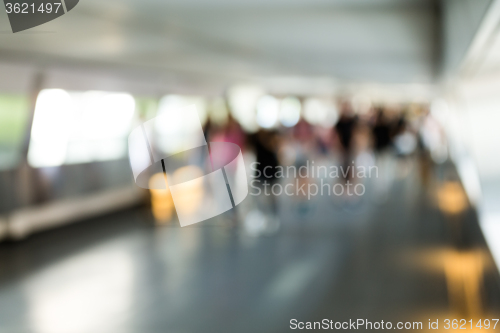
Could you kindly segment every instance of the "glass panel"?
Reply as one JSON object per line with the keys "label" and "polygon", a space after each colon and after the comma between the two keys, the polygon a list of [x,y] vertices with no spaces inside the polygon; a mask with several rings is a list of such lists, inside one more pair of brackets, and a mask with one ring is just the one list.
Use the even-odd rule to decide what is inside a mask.
{"label": "glass panel", "polygon": [[23,137],[26,126],[29,105],[27,97],[22,95],[0,95],[0,170],[13,168],[20,162]]}
{"label": "glass panel", "polygon": [[135,100],[131,95],[124,93],[111,93],[94,91],[84,92],[68,92],[58,89],[42,90],[37,100],[28,159],[30,164],[35,167],[42,167],[120,159],[126,156],[127,152],[126,139],[133,121],[135,110]]}

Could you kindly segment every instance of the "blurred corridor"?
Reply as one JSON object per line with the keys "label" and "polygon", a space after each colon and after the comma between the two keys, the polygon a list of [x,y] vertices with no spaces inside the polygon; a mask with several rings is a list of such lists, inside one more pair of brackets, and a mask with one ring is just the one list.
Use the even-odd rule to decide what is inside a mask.
{"label": "blurred corridor", "polygon": [[500,0],[292,0],[288,1],[116,0],[63,0],[60,15],[29,29],[20,9],[53,8],[41,0],[5,1],[0,16],[0,333],[268,332],[346,330],[383,331],[486,332],[500,330],[500,160],[495,152],[500,141]]}

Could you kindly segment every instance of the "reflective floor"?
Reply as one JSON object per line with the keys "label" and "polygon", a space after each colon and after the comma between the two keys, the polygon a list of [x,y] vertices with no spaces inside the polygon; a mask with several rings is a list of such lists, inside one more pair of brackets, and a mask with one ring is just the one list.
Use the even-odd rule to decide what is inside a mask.
{"label": "reflective floor", "polygon": [[[498,318],[500,314],[500,294],[498,274],[484,245],[473,210],[469,209],[452,219],[438,208],[436,196],[442,172],[438,169],[424,171],[418,161],[404,162],[393,159],[391,163],[394,177],[367,184],[367,193],[358,201],[344,197],[323,196],[307,201],[281,196],[278,201],[278,219],[261,228],[234,216],[229,212],[217,219],[186,228],[179,228],[176,223],[156,228],[148,207],[120,212],[33,236],[23,242],[0,244],[0,332],[72,333],[77,332],[187,332],[289,332],[290,320],[317,321],[327,318],[336,321],[362,318],[374,321],[422,321],[425,331],[429,319],[462,318]],[[268,202],[268,198],[256,199],[250,196],[239,213],[255,210],[259,201]]]}

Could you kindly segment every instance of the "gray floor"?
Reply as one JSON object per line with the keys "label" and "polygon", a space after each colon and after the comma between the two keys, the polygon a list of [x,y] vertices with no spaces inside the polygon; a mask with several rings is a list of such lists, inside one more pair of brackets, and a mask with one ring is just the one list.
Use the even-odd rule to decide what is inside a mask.
{"label": "gray floor", "polygon": [[[425,329],[429,319],[457,318],[459,314],[450,302],[449,278],[444,268],[450,254],[479,250],[490,263],[473,211],[467,211],[463,217],[466,239],[457,245],[450,236],[446,219],[434,205],[433,188],[437,180],[422,181],[418,163],[401,164],[394,160],[394,177],[367,185],[367,193],[359,200],[326,196],[306,202],[284,197],[279,199],[279,228],[273,226],[259,232],[249,232],[253,227],[243,220],[235,227],[228,227],[234,217],[229,213],[217,219],[186,228],[175,226],[154,227],[151,215],[147,207],[125,211],[33,236],[23,242],[0,244],[0,333],[29,332],[43,333],[112,332],[289,332],[289,320],[314,321],[326,318],[336,321],[362,318],[374,321],[423,321]],[[496,269],[488,264],[481,279],[481,314],[498,317],[500,293]],[[258,201],[250,197],[239,213],[255,209]],[[270,199],[260,198],[265,204]]]}

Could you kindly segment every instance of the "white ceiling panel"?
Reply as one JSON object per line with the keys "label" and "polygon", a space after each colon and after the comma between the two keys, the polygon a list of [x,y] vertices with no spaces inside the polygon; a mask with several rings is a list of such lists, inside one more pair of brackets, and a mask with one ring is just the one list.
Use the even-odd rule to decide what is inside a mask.
{"label": "white ceiling panel", "polygon": [[235,81],[277,77],[330,78],[343,81],[408,82],[430,82],[433,77],[435,53],[434,38],[436,27],[435,11],[430,1],[404,0],[335,0],[282,0],[274,1],[252,0],[217,0],[213,1],[191,0],[81,0],[76,8],[63,17],[36,28],[15,34],[10,33],[5,12],[0,11],[0,60],[25,62],[43,67],[64,66],[83,68],[110,69],[137,72],[155,76],[181,76],[194,81],[212,81],[224,85]]}

